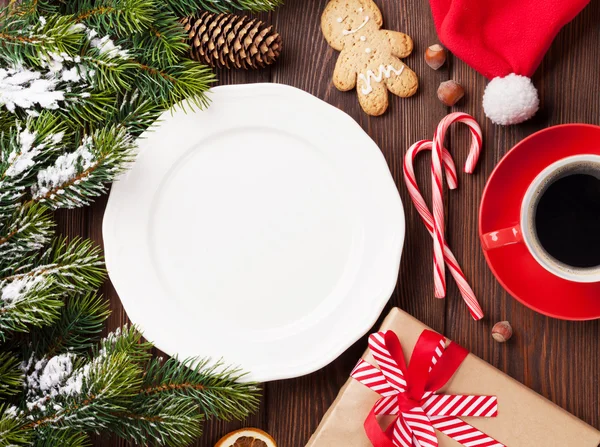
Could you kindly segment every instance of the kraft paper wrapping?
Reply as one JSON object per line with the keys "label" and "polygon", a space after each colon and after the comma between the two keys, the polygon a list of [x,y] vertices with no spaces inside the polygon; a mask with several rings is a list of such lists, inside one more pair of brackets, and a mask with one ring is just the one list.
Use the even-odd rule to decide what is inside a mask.
{"label": "kraft paper wrapping", "polygon": [[[493,395],[498,397],[499,415],[495,418],[464,417],[465,421],[509,447],[598,447],[600,443],[600,432],[474,355],[469,354],[453,377],[439,393]],[[308,442],[307,447],[372,447],[364,432],[363,423],[370,409],[380,396],[353,379],[349,379],[324,417],[315,433]],[[383,323],[380,330],[393,330],[399,337],[406,359],[408,359],[420,334],[427,326],[399,309],[394,307]],[[459,443],[438,432],[439,447],[460,447]],[[371,363],[376,364],[368,351],[363,357]]]}

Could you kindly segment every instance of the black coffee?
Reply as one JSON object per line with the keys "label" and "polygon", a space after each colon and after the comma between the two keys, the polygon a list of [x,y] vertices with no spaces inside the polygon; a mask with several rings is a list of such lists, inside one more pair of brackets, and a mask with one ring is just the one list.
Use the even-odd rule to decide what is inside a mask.
{"label": "black coffee", "polygon": [[576,173],[559,179],[550,185],[539,200],[535,215],[535,224],[537,235],[542,246],[551,256],[567,265],[582,268],[600,266],[600,180],[590,174]]}

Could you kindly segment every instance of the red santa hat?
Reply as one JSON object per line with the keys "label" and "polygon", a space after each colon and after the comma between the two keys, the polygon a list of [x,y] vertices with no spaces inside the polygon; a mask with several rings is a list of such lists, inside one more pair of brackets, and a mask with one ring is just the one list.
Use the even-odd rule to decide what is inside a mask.
{"label": "red santa hat", "polygon": [[537,92],[530,79],[559,30],[570,21],[588,4],[590,0],[430,0],[433,17],[440,40],[451,52],[490,80],[483,97],[484,112],[494,123],[505,125],[520,123],[530,118],[537,112],[539,105]]}

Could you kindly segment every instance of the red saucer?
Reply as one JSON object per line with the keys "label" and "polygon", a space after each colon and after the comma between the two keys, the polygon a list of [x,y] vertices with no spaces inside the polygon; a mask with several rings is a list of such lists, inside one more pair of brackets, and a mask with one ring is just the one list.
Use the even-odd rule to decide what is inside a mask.
{"label": "red saucer", "polygon": [[[483,194],[479,217],[479,235],[508,227],[519,222],[521,201],[529,185],[542,170],[551,164],[565,157],[586,153],[600,155],[600,126],[581,124],[568,124],[548,128],[538,132],[523,140],[507,153],[496,167],[488,181]],[[535,261],[524,244],[515,244],[484,252],[488,265],[501,285],[520,302],[538,312],[552,317],[569,320],[586,320],[600,318],[600,283],[574,283],[552,275]]]}

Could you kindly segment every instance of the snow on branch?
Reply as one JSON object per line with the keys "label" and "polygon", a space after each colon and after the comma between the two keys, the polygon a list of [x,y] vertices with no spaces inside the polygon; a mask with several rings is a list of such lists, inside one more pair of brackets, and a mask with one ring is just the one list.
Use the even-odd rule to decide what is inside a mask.
{"label": "snow on branch", "polygon": [[39,72],[22,67],[16,68],[0,69],[0,105],[4,105],[9,112],[14,112],[18,107],[24,109],[31,109],[37,106],[46,109],[57,109],[59,106],[59,101],[63,101],[65,97],[65,91],[57,89],[58,80],[54,79],[47,79]]}

